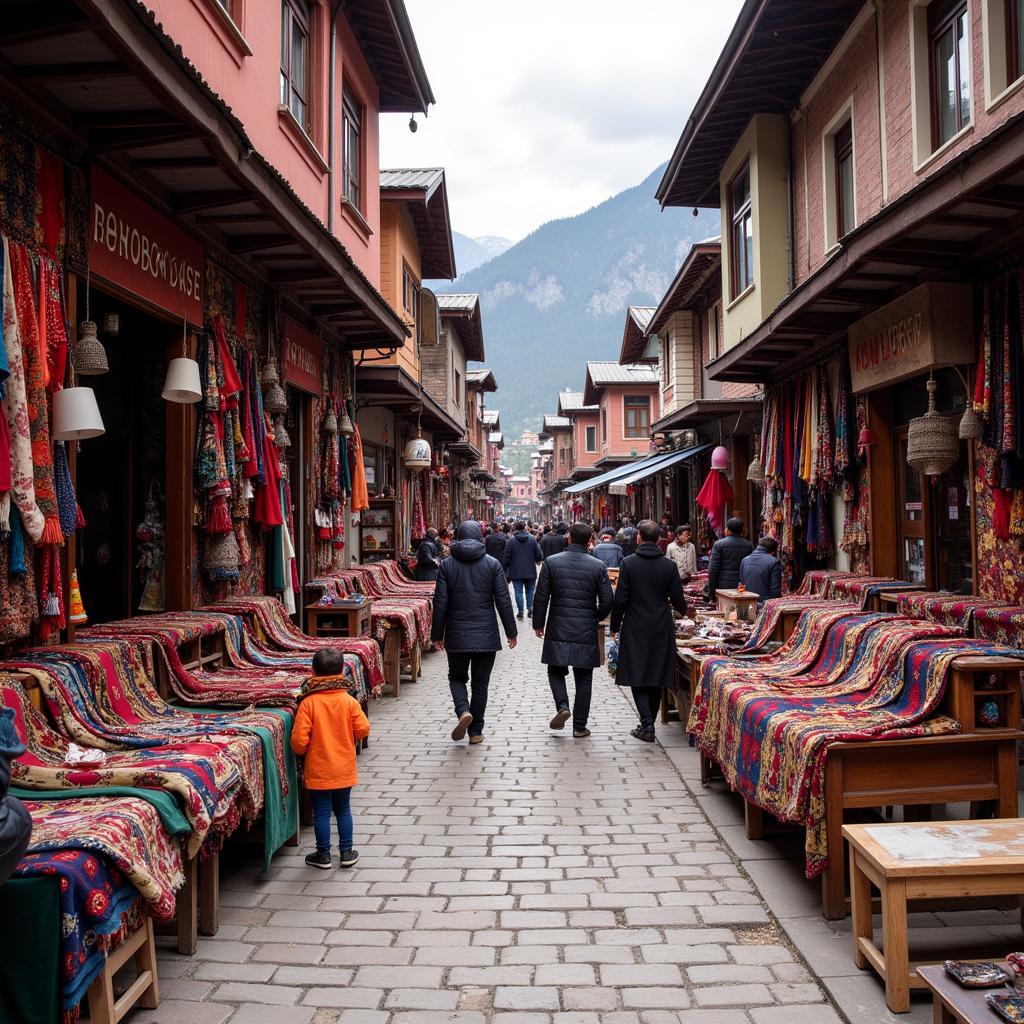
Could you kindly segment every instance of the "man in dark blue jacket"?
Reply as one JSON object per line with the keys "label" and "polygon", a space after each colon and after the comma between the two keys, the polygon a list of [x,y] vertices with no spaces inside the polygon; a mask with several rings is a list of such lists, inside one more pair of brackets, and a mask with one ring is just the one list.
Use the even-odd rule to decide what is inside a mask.
{"label": "man in dark blue jacket", "polygon": [[537,575],[537,566],[543,559],[542,551],[537,541],[526,529],[526,524],[519,520],[515,525],[513,534],[506,547],[502,561],[506,576],[513,583],[517,609],[517,618],[524,619],[524,606],[527,613],[532,616],[534,595]]}
{"label": "man in dark blue jacket", "polygon": [[593,556],[603,562],[607,568],[618,568],[625,556],[623,549],[615,540],[615,531],[609,528],[601,530],[599,542],[593,549]]}
{"label": "man in dark blue jacket", "polygon": [[506,533],[502,531],[497,522],[493,522],[484,540],[486,551],[487,554],[495,558],[500,562],[502,559],[508,540]]}
{"label": "man in dark blue jacket", "polygon": [[[482,741],[490,675],[501,644],[497,619],[499,615],[510,649],[517,645],[517,630],[504,572],[496,559],[486,554],[479,522],[468,520],[459,526],[451,555],[440,562],[435,589],[431,636],[435,646],[447,650],[450,688],[458,721],[451,734],[453,740],[461,740],[468,732],[471,745]],[[467,687],[471,677],[472,699]]]}
{"label": "man in dark blue jacket", "polygon": [[770,598],[780,597],[782,593],[782,566],[776,555],[778,548],[777,541],[768,535],[760,539],[756,549],[740,562],[740,581],[748,591],[758,595],[758,606]]}

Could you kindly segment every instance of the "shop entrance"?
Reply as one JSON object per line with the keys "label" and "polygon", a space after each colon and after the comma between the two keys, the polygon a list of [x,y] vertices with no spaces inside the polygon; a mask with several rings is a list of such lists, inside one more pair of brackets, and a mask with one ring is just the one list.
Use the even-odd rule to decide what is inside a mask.
{"label": "shop entrance", "polygon": [[[76,561],[85,608],[91,622],[101,622],[164,608],[163,533],[166,523],[166,404],[161,397],[168,345],[181,345],[181,329],[92,289],[89,314],[100,326],[100,337],[107,354],[109,373],[82,379],[95,390],[106,433],[81,445],[77,458],[77,497],[87,525],[78,533]],[[104,330],[107,313],[118,317],[116,336]],[[85,310],[84,287],[80,291],[78,310]],[[147,498],[152,502],[147,517]]]}
{"label": "shop entrance", "polygon": [[310,488],[311,459],[307,421],[310,417],[311,397],[303,391],[288,384],[286,390],[288,407],[285,416],[285,425],[291,441],[283,461],[285,467],[292,507],[292,513],[289,521],[289,530],[294,530],[292,541],[299,578],[300,594],[304,594],[304,588],[312,569],[309,559],[312,548],[307,538],[306,522]]}

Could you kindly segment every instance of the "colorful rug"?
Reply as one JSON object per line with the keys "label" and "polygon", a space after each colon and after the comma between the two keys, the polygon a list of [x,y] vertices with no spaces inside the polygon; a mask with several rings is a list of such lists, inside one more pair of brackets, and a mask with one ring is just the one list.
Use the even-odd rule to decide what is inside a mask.
{"label": "colorful rug", "polygon": [[163,789],[177,795],[192,830],[188,843],[189,856],[194,856],[208,839],[216,845],[237,828],[240,818],[238,803],[240,780],[237,766],[221,748],[208,743],[187,743],[170,750],[141,750],[106,752],[101,764],[73,764],[68,761],[70,741],[52,730],[40,712],[31,705],[21,684],[6,673],[0,672],[0,702],[14,711],[14,726],[27,750],[12,763],[12,783],[27,789],[56,790],[84,790],[98,786],[136,786]]}
{"label": "colorful rug", "polygon": [[896,606],[899,613],[960,628],[969,634],[973,628],[975,614],[979,611],[1000,608],[1000,603],[978,597],[928,592],[911,592],[897,595]]}
{"label": "colorful rug", "polygon": [[806,573],[799,587],[795,593],[801,596],[823,595],[828,596],[826,592],[833,581],[849,578],[857,578],[862,574],[835,570],[811,570]]}
{"label": "colorful rug", "polygon": [[767,599],[761,606],[750,637],[734,654],[749,654],[761,651],[772,638],[784,614],[796,611],[801,612],[809,607],[821,605],[820,595],[788,595],[783,597]]}
{"label": "colorful rug", "polygon": [[978,638],[992,642],[1007,644],[1014,647],[1024,647],[1024,608],[1017,606],[1008,606],[1004,605],[992,608],[979,609],[975,610],[975,633]]}
{"label": "colorful rug", "polygon": [[907,589],[919,590],[919,585],[888,577],[846,577],[844,578],[833,578],[825,582],[824,595],[827,599],[836,599],[859,602],[862,608],[866,608],[871,599],[883,593]]}

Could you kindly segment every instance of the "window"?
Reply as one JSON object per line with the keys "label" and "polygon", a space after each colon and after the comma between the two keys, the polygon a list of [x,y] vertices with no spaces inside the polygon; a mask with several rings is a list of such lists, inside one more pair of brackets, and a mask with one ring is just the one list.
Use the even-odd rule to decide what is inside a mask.
{"label": "window", "polygon": [[742,168],[729,186],[729,210],[731,223],[730,246],[731,281],[731,296],[735,299],[754,283],[753,254],[753,231],[750,174],[749,161]]}
{"label": "window", "polygon": [[662,346],[663,388],[668,389],[673,388],[675,384],[675,364],[673,347],[669,336],[666,336],[662,342]]}
{"label": "window", "polygon": [[833,138],[836,208],[836,218],[837,238],[842,238],[855,227],[855,194],[853,150],[852,121],[848,120],[835,134]]}
{"label": "window", "polygon": [[310,8],[306,0],[282,0],[281,70],[280,83],[280,104],[288,110],[307,134],[311,132],[309,93],[309,64]]}
{"label": "window", "polygon": [[559,453],[559,466],[564,467],[566,463],[566,452],[564,448],[560,448]]}
{"label": "window", "polygon": [[217,4],[222,8],[229,17],[233,17],[234,12],[233,9],[233,0],[216,0]]}
{"label": "window", "polygon": [[462,389],[461,374],[456,368],[454,371],[454,394],[455,402],[458,406],[462,404]]}
{"label": "window", "polygon": [[632,396],[626,395],[624,399],[624,437],[629,439],[636,438],[645,438],[649,437],[650,413],[650,398],[646,396]]}
{"label": "window", "polygon": [[708,311],[707,318],[708,356],[709,361],[716,359],[720,354],[720,329],[721,301],[714,304]]}
{"label": "window", "polygon": [[414,323],[418,323],[419,314],[420,294],[421,290],[420,285],[413,275],[408,265],[403,262],[402,304],[405,311],[409,313]]}
{"label": "window", "polygon": [[597,453],[597,430],[596,426],[591,425],[585,427],[585,451],[588,453]]}
{"label": "window", "polygon": [[607,410],[603,408],[601,410],[601,436],[602,444],[607,444],[608,437],[607,422]]}
{"label": "window", "polygon": [[361,149],[363,110],[362,106],[349,89],[345,88],[343,92],[342,129],[343,161],[343,199],[358,211],[362,209],[361,169],[362,153]]}
{"label": "window", "polygon": [[1012,83],[1024,73],[1024,0],[1005,0],[1006,11],[1005,16],[1007,51],[1007,73],[1006,77],[1007,83]]}
{"label": "window", "polygon": [[929,7],[930,69],[932,101],[932,144],[936,149],[951,139],[971,122],[971,109],[969,43],[966,0],[956,0],[949,2],[934,1]]}

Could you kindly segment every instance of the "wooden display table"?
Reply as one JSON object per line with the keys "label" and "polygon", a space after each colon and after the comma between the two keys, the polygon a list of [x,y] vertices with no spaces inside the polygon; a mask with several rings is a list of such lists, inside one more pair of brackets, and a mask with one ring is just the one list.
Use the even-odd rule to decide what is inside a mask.
{"label": "wooden display table", "polygon": [[[90,985],[87,991],[90,1024],[118,1024],[134,1007],[154,1009],[159,1006],[160,1001],[155,940],[152,919],[147,916],[133,934],[120,946],[107,956],[106,963],[101,973]],[[114,977],[130,958],[135,962],[136,977],[124,992],[115,997]]]}
{"label": "wooden display table", "polygon": [[[983,821],[917,822],[843,826],[843,834],[849,845],[854,960],[860,969],[873,968],[884,981],[887,1007],[894,1012],[908,1012],[910,990],[928,987],[917,974],[918,965],[909,961],[907,927],[907,902],[912,900],[1024,894],[1024,818]],[[883,950],[873,940],[871,884],[880,890]]]}
{"label": "wooden display table", "polygon": [[933,1024],[995,1024],[999,1019],[989,1007],[985,999],[986,994],[1009,992],[1004,988],[972,989],[961,986],[947,974],[941,965],[918,967],[918,976],[926,988],[931,991],[933,999]]}
{"label": "wooden display table", "polygon": [[373,599],[367,598],[360,602],[350,601],[337,601],[330,605],[313,604],[306,606],[307,632],[312,637],[328,637],[349,638],[370,635]]}
{"label": "wooden display table", "polygon": [[751,622],[757,617],[757,603],[759,595],[750,591],[734,589],[719,589],[715,591],[717,602],[717,610],[727,616],[735,611],[738,622]]}

